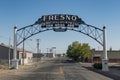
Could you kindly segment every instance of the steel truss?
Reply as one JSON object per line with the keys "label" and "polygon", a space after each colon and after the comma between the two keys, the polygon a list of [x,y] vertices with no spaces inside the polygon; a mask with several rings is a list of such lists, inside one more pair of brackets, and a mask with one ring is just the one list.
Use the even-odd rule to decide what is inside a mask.
{"label": "steel truss", "polygon": [[78,28],[70,27],[51,27],[41,28],[41,27],[38,23],[37,25],[33,24],[34,25],[30,25],[17,30],[17,46],[21,44],[22,42],[31,37],[39,33],[51,30],[54,30],[56,28],[60,29],[58,28],[62,29],[60,30],[65,29],[70,30],[82,33],[90,37],[95,40],[101,45],[103,46],[103,30],[91,25],[85,24],[80,25]]}

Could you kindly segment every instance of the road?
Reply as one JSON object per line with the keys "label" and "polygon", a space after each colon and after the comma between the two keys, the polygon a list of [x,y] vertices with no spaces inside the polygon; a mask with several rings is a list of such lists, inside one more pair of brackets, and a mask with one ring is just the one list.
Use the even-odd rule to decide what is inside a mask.
{"label": "road", "polygon": [[37,63],[33,65],[26,66],[24,69],[24,67],[17,70],[9,70],[6,72],[2,71],[4,72],[0,72],[0,80],[113,80],[109,78],[94,72],[88,70],[84,68],[79,64],[81,63],[74,63],[66,61],[66,58],[56,58],[54,59],[49,60],[45,61],[42,61]]}

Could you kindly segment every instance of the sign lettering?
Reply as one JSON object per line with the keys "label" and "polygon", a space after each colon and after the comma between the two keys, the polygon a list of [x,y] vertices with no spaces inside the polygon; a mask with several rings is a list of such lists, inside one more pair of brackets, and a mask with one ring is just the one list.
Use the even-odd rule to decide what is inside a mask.
{"label": "sign lettering", "polygon": [[40,19],[39,18],[37,22],[36,20],[36,24],[40,24],[42,28],[49,27],[77,27],[81,24],[84,24],[84,21],[80,20],[82,19],[80,18],[79,17],[75,15],[61,14],[55,14],[53,15],[46,15],[42,16]]}

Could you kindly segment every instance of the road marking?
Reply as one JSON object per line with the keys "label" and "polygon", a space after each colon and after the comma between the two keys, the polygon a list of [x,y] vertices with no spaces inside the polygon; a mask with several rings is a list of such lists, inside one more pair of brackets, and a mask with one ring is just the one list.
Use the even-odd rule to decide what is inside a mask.
{"label": "road marking", "polygon": [[59,68],[59,73],[60,77],[59,80],[64,80],[64,76],[63,67],[61,65]]}
{"label": "road marking", "polygon": [[60,65],[59,70],[60,74],[63,75],[63,67],[61,66]]}

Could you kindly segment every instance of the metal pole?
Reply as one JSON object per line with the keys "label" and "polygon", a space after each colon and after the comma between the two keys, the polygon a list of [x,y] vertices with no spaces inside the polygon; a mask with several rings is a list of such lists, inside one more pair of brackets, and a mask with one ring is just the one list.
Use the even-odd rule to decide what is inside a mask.
{"label": "metal pole", "polygon": [[104,47],[103,45],[104,55],[104,59],[107,60],[108,59],[107,55],[107,51],[106,40],[106,30],[104,25],[103,30],[103,43]]}
{"label": "metal pole", "polygon": [[17,27],[15,25],[14,30],[14,52],[13,50],[14,53],[13,54],[12,67],[16,69],[18,69],[18,65],[17,54]]}
{"label": "metal pole", "polygon": [[47,48],[47,54],[49,52],[49,48]]}
{"label": "metal pole", "polygon": [[16,42],[17,36],[16,37],[17,31],[17,27],[15,25],[14,30],[14,52],[13,59],[16,60],[17,58],[16,59],[17,51],[17,45],[16,47],[17,43],[16,45],[17,40]]}
{"label": "metal pole", "polygon": [[106,39],[106,27],[104,25],[103,30],[103,53],[102,66],[102,71],[109,71],[108,66],[108,61],[107,52]]}
{"label": "metal pole", "polygon": [[52,56],[54,59],[55,55],[53,51],[53,49],[56,49],[56,47],[52,47],[50,50],[50,53],[54,56]]}
{"label": "metal pole", "polygon": [[39,39],[37,39],[37,53],[39,53]]}
{"label": "metal pole", "polygon": [[10,55],[11,57],[10,52],[11,52],[10,49],[11,51],[10,47],[11,45],[10,44],[11,38],[9,36],[9,51],[8,55],[9,59],[9,69],[10,67],[10,63],[11,65],[10,60]]}
{"label": "metal pole", "polygon": [[[39,43],[39,39],[37,39],[37,54],[39,54]],[[37,57],[37,63],[39,61],[38,58],[39,60],[39,55]]]}
{"label": "metal pole", "polygon": [[24,47],[25,43],[24,45],[24,38],[23,41],[23,50],[22,59],[22,63],[24,66],[24,56],[25,52]]}

